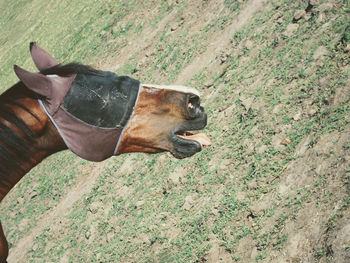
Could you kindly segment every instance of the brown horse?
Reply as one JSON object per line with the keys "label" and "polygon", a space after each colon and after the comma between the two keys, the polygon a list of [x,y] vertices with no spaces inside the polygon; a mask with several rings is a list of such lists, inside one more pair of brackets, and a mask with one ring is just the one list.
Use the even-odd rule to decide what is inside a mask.
{"label": "brown horse", "polygon": [[[28,171],[49,155],[68,148],[79,156],[88,160],[99,161],[114,155],[131,152],[155,153],[168,151],[177,158],[189,157],[201,150],[203,145],[210,145],[210,140],[203,134],[193,134],[187,131],[203,129],[207,122],[207,116],[200,104],[199,93],[194,89],[185,87],[171,86],[144,85],[128,77],[120,77],[111,72],[100,71],[84,65],[76,64],[61,65],[48,53],[34,43],[30,43],[30,51],[34,62],[40,72],[32,73],[15,66],[15,72],[21,81],[0,95],[0,201]],[[0,223],[0,263],[5,262],[8,255],[8,245]]]}

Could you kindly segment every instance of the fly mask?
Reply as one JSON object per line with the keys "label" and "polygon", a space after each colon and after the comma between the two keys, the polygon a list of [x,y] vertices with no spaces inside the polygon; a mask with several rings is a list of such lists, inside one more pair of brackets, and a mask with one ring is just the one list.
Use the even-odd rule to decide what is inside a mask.
{"label": "fly mask", "polygon": [[[68,148],[73,152],[82,158],[91,161],[102,161],[116,154],[125,128],[132,114],[138,98],[140,87],[139,81],[126,76],[118,76],[112,72],[102,71],[94,71],[93,74],[77,72],[68,76],[62,76],[54,74],[47,75],[40,73],[33,73],[25,70],[15,65],[14,70],[19,79],[30,89],[39,95],[38,100],[40,104],[57,129]],[[42,72],[50,68],[59,66],[59,64],[51,55],[41,48],[35,43],[31,43],[30,50],[33,60],[37,68]]]}

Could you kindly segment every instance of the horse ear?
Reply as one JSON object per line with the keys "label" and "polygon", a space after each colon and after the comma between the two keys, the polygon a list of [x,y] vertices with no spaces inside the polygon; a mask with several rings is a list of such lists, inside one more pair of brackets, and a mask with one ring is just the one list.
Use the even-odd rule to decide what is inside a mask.
{"label": "horse ear", "polygon": [[14,70],[19,79],[31,90],[39,94],[48,98],[51,98],[52,90],[52,81],[46,76],[39,73],[33,73],[25,70],[16,65],[14,65]]}
{"label": "horse ear", "polygon": [[50,68],[59,64],[49,53],[38,46],[36,42],[31,42],[30,45],[30,52],[33,60],[36,66],[39,70],[40,71]]}

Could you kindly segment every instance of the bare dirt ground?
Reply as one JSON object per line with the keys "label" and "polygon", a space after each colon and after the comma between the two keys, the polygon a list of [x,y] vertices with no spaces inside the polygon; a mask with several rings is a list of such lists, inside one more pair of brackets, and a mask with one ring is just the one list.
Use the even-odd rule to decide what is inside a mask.
{"label": "bare dirt ground", "polygon": [[[166,1],[173,10],[161,16],[158,0],[144,7],[141,2],[134,11],[115,24],[126,27],[127,21],[140,17],[134,21],[143,25],[142,33],[133,32],[118,40],[125,44],[116,55],[90,63],[97,68],[117,71],[130,61],[135,61],[131,69],[133,76],[148,82],[186,84],[200,83],[203,104],[211,108],[209,117],[210,133],[214,142],[214,150],[208,150],[207,157],[173,167],[169,155],[158,155],[150,167],[143,166],[148,157],[127,155],[116,172],[124,177],[112,177],[110,184],[116,185],[115,192],[106,194],[114,200],[127,200],[123,214],[110,220],[120,227],[119,222],[130,220],[131,204],[141,211],[148,201],[133,199],[139,185],[127,183],[126,176],[132,176],[136,170],[141,174],[158,174],[167,178],[154,186],[151,180],[143,182],[154,190],[151,207],[157,207],[163,197],[189,187],[180,207],[181,213],[177,210],[148,215],[152,220],[147,231],[120,238],[126,245],[137,244],[136,249],[120,254],[117,262],[155,262],[326,262],[350,262],[350,212],[349,208],[350,146],[350,115],[347,107],[350,97],[350,82],[348,74],[343,84],[335,86],[331,70],[320,77],[316,73],[338,56],[344,58],[346,63],[336,65],[336,70],[349,74],[348,53],[336,53],[329,59],[330,47],[318,42],[321,37],[331,35],[330,41],[339,41],[343,32],[333,33],[332,11],[346,7],[339,1],[313,1],[314,18],[307,12],[308,2],[290,2],[260,0],[238,1],[240,10],[231,17],[232,10],[226,6],[229,1],[191,1],[185,9],[177,8],[181,1]],[[78,228],[89,229],[80,238],[89,245],[71,248],[64,246],[52,261],[34,255],[39,252],[46,256],[59,244],[53,241],[53,236],[61,242],[69,242],[71,225],[68,218],[100,190],[108,189],[100,182],[102,173],[111,167],[111,161],[97,164],[89,163],[80,168],[75,183],[67,188],[57,204],[35,218],[36,224],[28,228],[21,238],[13,242],[8,262],[40,262],[83,262],[86,258],[92,262],[114,262],[101,252],[86,252],[87,257],[77,256],[85,249],[92,249],[95,243],[114,244],[108,233],[102,241],[99,218],[113,210],[116,205],[99,200],[87,205],[90,218],[83,222]],[[190,243],[179,245],[179,237],[188,235],[196,224],[209,233],[189,237],[197,246],[186,261],[186,256],[169,259],[165,255],[182,255]],[[293,40],[302,38],[297,32],[312,26],[316,28],[311,36],[306,37],[299,51],[305,57],[299,60],[293,54],[298,54],[298,48],[293,47],[278,58],[280,52]],[[162,62],[156,60],[175,43],[182,43],[178,60],[188,61],[177,69],[167,56]],[[293,65],[290,72],[280,75],[293,75],[292,79],[285,80],[281,77],[270,77],[270,73],[283,64],[297,59],[308,66]],[[252,67],[251,62],[270,44],[276,48],[267,60]],[[252,115],[259,119],[245,132],[235,128],[237,116],[249,122]],[[264,40],[253,37],[276,25],[284,28],[282,32],[273,32]],[[15,190],[2,201],[1,207],[10,207],[19,190]],[[227,138],[240,132],[249,134],[228,145]],[[207,216],[193,223],[180,221],[186,216],[200,218],[201,212]],[[311,128],[306,124],[313,118],[320,120],[317,128]],[[317,78],[314,90],[309,91],[306,84]],[[45,232],[49,233],[44,243],[35,243]],[[231,184],[234,198],[228,199],[227,187]],[[239,75],[246,76],[233,85],[230,81]],[[323,97],[322,105],[317,102],[318,94],[331,94]],[[233,204],[242,208],[227,215]],[[17,229],[13,227],[6,230],[10,237]],[[194,49],[187,53],[186,41],[189,47],[196,42]],[[29,218],[18,227],[26,229]],[[244,159],[240,159],[232,152],[241,152]],[[294,146],[293,136],[295,128],[298,135]],[[343,114],[336,122],[331,119],[338,114]],[[268,18],[255,19],[266,12]],[[157,228],[163,233],[153,238]],[[207,179],[208,174],[214,174],[216,179]],[[122,250],[123,245],[116,243],[115,248]],[[165,63],[163,68],[157,67],[155,63]],[[271,93],[266,87],[278,87]],[[158,17],[162,17],[156,24],[151,22]],[[174,199],[169,207],[176,207]],[[342,128],[332,128],[340,123]],[[240,66],[233,66],[239,60]],[[323,124],[328,121],[334,125]],[[263,176],[258,176],[261,169]]]}

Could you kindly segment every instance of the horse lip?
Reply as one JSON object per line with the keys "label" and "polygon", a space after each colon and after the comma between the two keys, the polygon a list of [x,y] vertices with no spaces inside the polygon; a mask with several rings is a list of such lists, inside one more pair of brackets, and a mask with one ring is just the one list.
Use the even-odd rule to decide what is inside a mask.
{"label": "horse lip", "polygon": [[170,151],[174,157],[181,159],[184,158],[189,157],[202,150],[202,145],[198,142],[194,140],[188,139],[179,136],[177,133],[204,129],[207,124],[207,116],[204,111],[199,117],[193,120],[189,120],[180,125],[170,132],[169,136],[174,148]]}
{"label": "horse lip", "polygon": [[202,150],[202,147],[200,143],[194,140],[191,140],[185,139],[175,135],[171,140],[174,146],[174,149],[169,152],[176,158],[181,159],[189,157]]}

